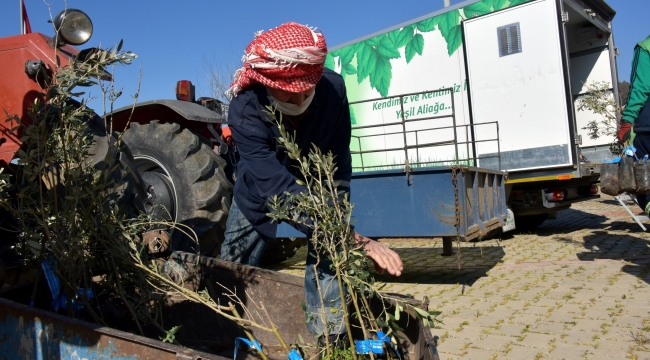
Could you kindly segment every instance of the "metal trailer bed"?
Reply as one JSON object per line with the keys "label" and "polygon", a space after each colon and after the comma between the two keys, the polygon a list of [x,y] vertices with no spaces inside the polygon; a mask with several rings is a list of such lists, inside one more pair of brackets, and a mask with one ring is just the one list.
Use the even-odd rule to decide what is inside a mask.
{"label": "metal trailer bed", "polygon": [[[170,344],[125,332],[74,319],[45,310],[24,305],[30,297],[33,285],[29,284],[0,290],[0,359],[193,359],[232,359],[235,339],[246,336],[241,328],[233,322],[218,315],[202,305],[172,298],[163,310],[164,328],[181,325],[181,329],[176,334],[176,339],[186,347]],[[288,343],[296,343],[300,336],[308,343],[315,344],[316,338],[306,330],[304,311],[300,305],[304,298],[303,278],[277,272],[233,263],[213,258],[201,257],[188,253],[174,252],[164,265],[173,267],[186,286],[194,286],[207,289],[215,300],[224,304],[231,300],[218,290],[214,292],[208,284],[218,288],[216,282],[237,293],[240,299],[246,299],[247,293],[258,305],[262,304]],[[408,360],[439,360],[436,346],[430,330],[411,313],[401,319],[399,323],[404,330],[400,331],[402,347],[408,351]],[[287,359],[287,354],[282,352],[279,342],[272,334],[251,328],[252,333],[272,359]],[[237,359],[258,359],[255,353],[240,349]],[[49,291],[44,279],[40,282],[43,295],[39,299],[46,298]],[[403,298],[403,300],[425,309],[428,304]],[[249,301],[248,306],[254,311],[259,311]],[[48,307],[49,301],[45,301],[44,309]]]}

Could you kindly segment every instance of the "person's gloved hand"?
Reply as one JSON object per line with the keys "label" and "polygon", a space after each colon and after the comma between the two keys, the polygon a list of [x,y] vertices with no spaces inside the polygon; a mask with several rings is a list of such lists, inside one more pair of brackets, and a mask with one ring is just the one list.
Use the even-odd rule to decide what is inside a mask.
{"label": "person's gloved hand", "polygon": [[618,131],[617,137],[620,143],[623,143],[629,139],[632,127],[632,123],[626,122],[625,121],[620,123],[620,127]]}

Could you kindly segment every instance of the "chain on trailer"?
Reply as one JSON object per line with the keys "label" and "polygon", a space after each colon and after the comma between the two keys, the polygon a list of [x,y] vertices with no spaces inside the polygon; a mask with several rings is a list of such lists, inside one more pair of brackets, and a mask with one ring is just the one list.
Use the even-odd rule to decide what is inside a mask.
{"label": "chain on trailer", "polygon": [[452,177],[452,181],[454,189],[455,215],[456,240],[457,250],[457,261],[458,269],[461,270],[460,240],[460,227],[461,223],[460,208],[459,193],[458,186],[457,173],[458,171],[463,172],[463,168],[460,166],[451,166]]}

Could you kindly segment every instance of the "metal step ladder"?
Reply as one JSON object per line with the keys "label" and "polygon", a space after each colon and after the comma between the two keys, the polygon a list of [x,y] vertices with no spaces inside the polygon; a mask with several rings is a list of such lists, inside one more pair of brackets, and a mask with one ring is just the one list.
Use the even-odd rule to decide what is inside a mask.
{"label": "metal step ladder", "polygon": [[625,209],[629,214],[644,231],[646,231],[646,228],[643,223],[644,222],[650,221],[650,219],[645,213],[641,215],[635,215],[630,209],[627,205],[627,201],[633,201],[638,207],[638,202],[635,196],[631,194],[624,193],[614,197]]}

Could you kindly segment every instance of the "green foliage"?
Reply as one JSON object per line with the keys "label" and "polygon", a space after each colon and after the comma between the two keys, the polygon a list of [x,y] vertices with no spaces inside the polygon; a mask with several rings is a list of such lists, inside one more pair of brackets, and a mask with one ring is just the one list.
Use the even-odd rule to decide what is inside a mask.
{"label": "green foliage", "polygon": [[[139,234],[151,228],[152,224],[147,216],[139,213],[132,200],[133,195],[128,188],[130,174],[123,165],[119,137],[112,133],[110,121],[97,116],[87,103],[92,99],[72,100],[84,95],[86,87],[99,85],[108,101],[113,101],[122,94],[110,84],[106,86],[102,79],[111,78],[106,69],[112,66],[129,64],[137,56],[133,53],[121,51],[121,42],[115,49],[98,49],[82,60],[73,57],[69,64],[40,74],[43,91],[28,110],[29,120],[14,129],[21,137],[22,146],[17,154],[18,166],[11,176],[10,187],[3,192],[3,200],[0,204],[17,222],[18,242],[15,247],[25,264],[40,270],[45,259],[52,263],[68,302],[68,315],[77,316],[69,302],[74,298],[97,323],[105,325],[111,320],[104,317],[100,307],[109,302],[127,319],[133,319],[133,323],[115,325],[136,326],[142,334],[142,323],[149,323],[164,332],[158,323],[164,294],[157,291],[135,264],[133,258],[149,259],[147,249],[140,240]],[[93,289],[97,297],[88,299],[80,288]]]}
{"label": "green foliage", "polygon": [[332,347],[332,351],[330,355],[327,359],[336,360],[348,360],[353,359],[352,352],[352,348],[349,347],[344,349],[341,349],[337,347]]}
{"label": "green foliage", "polygon": [[170,343],[174,343],[175,341],[175,336],[177,332],[181,329],[181,326],[175,326],[166,332],[165,337],[159,337],[160,340],[164,342]]}

